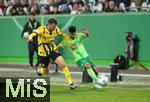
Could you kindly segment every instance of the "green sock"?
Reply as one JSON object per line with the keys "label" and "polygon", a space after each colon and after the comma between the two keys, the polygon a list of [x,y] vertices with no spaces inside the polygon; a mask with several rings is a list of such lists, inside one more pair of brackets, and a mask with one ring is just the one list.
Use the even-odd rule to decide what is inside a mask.
{"label": "green sock", "polygon": [[97,81],[97,77],[95,73],[92,68],[88,68],[87,70],[88,74],[93,80],[93,81]]}

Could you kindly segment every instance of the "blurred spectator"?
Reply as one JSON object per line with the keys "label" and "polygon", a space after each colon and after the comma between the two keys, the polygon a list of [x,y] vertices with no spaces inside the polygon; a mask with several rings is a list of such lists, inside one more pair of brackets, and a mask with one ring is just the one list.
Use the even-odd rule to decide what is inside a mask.
{"label": "blurred spectator", "polygon": [[83,13],[92,13],[90,6],[87,4],[85,4],[83,10],[82,14]]}
{"label": "blurred spectator", "polygon": [[59,6],[59,8],[58,9],[61,14],[65,13],[63,6]]}
{"label": "blurred spectator", "polygon": [[114,1],[112,0],[105,0],[104,5],[103,11],[106,12],[116,12],[117,10],[117,6],[116,6]]}
{"label": "blurred spectator", "polygon": [[67,0],[67,4],[70,10],[70,13],[72,11],[73,7],[73,0]]}
{"label": "blurred spectator", "polygon": [[133,11],[137,12],[138,10],[135,2],[133,1],[135,0],[131,0],[130,8],[129,11]]}
{"label": "blurred spectator", "polygon": [[73,6],[73,8],[71,12],[71,14],[80,14],[81,13],[80,10],[79,4],[75,3]]}
{"label": "blurred spectator", "polygon": [[54,10],[49,13],[51,14],[60,14],[60,12],[57,6],[54,6],[53,9]]}
{"label": "blurred spectator", "polygon": [[142,0],[132,0],[130,1],[135,3],[137,7],[140,7],[142,4]]}
{"label": "blurred spectator", "polygon": [[147,0],[147,4],[149,11],[150,9],[150,0]]}
{"label": "blurred spectator", "polygon": [[25,15],[25,12],[23,8],[24,8],[23,3],[22,5],[21,0],[15,0],[15,4],[13,5],[13,9],[16,9],[18,15]]}
{"label": "blurred spectator", "polygon": [[8,16],[13,15],[10,13],[12,13],[11,9],[13,8],[14,10],[13,6],[13,2],[10,0],[7,1],[6,14],[4,14]]}
{"label": "blurred spectator", "polygon": [[48,14],[49,12],[49,1],[51,0],[39,0],[40,12],[42,14]]}
{"label": "blurred spectator", "polygon": [[95,9],[97,10],[95,11],[102,12],[103,10],[105,0],[99,0],[99,1]]}
{"label": "blurred spectator", "polygon": [[145,11],[149,12],[148,4],[148,0],[143,0],[141,8],[141,11]]}
{"label": "blurred spectator", "polygon": [[4,15],[3,12],[5,8],[5,7],[2,0],[0,0],[0,16],[3,16]]}
{"label": "blurred spectator", "polygon": [[13,0],[3,0],[4,4],[4,5],[8,7],[10,5],[10,1],[12,4],[15,4],[15,1]]}
{"label": "blurred spectator", "polygon": [[108,12],[113,12],[117,11],[117,8],[113,0],[109,1],[109,5],[108,3],[109,7]]}
{"label": "blurred spectator", "polygon": [[121,2],[119,5],[119,11],[125,12],[126,10],[124,2]]}
{"label": "blurred spectator", "polygon": [[29,8],[29,12],[33,12],[37,15],[38,14],[40,14],[40,9],[38,4],[36,3],[38,2],[31,2],[31,4]]}
{"label": "blurred spectator", "polygon": [[23,9],[23,7],[18,8],[18,12],[17,10],[18,14],[19,15],[26,15]]}
{"label": "blurred spectator", "polygon": [[22,0],[23,9],[26,14],[29,14],[28,10],[29,6],[29,1],[27,0]]}
{"label": "blurred spectator", "polygon": [[125,7],[129,7],[131,3],[131,0],[124,0],[125,6]]}
{"label": "blurred spectator", "polygon": [[109,1],[105,1],[103,5],[105,5],[103,7],[103,11],[106,12],[110,11],[109,10]]}
{"label": "blurred spectator", "polygon": [[150,0],[0,0],[0,15],[4,15],[8,16],[15,15],[25,15],[31,13],[29,12],[33,12],[36,14],[57,14],[61,13],[61,14],[65,13],[76,14],[84,13],[101,12],[109,12],[124,11],[122,12],[129,11],[137,11],[135,12],[141,11],[145,11],[149,12],[150,10]]}
{"label": "blurred spectator", "polygon": [[115,5],[118,7],[119,7],[120,3],[124,3],[124,0],[114,0]]}

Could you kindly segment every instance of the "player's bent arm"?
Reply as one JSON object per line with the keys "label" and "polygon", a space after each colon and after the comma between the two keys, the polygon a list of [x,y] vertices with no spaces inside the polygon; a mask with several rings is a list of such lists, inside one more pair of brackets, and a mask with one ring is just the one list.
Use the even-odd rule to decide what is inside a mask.
{"label": "player's bent arm", "polygon": [[45,29],[44,26],[40,26],[40,27],[37,28],[39,29],[33,30],[35,31],[28,36],[28,41],[32,41],[32,38],[38,35],[41,35],[44,29]]}
{"label": "player's bent arm", "polygon": [[37,35],[37,34],[38,33],[33,33],[28,36],[28,41],[34,41],[31,39]]}
{"label": "player's bent arm", "polygon": [[70,42],[68,35],[67,37],[67,35],[63,33],[62,36],[63,40],[66,42],[69,47],[72,46],[71,40]]}
{"label": "player's bent arm", "polygon": [[62,40],[60,44],[59,45],[58,44],[56,48],[58,49],[62,47],[65,48],[63,47],[67,47],[73,50],[77,49],[77,47],[71,43],[71,42],[68,38],[70,45],[67,45],[69,44],[65,41],[67,40]]}
{"label": "player's bent arm", "polygon": [[58,44],[54,49],[55,51],[61,48],[60,44],[59,46]]}
{"label": "player's bent arm", "polygon": [[83,28],[82,31],[83,34],[83,38],[85,38],[89,36],[89,32],[87,28]]}

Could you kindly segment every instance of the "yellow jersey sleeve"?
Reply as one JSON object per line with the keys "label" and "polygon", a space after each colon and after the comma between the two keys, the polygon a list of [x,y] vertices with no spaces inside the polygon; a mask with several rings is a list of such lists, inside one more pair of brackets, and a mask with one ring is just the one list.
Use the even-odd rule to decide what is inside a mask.
{"label": "yellow jersey sleeve", "polygon": [[63,36],[63,33],[59,27],[57,26],[56,25],[56,30],[57,34],[61,36],[62,34]]}
{"label": "yellow jersey sleeve", "polygon": [[64,34],[62,35],[64,42],[65,40],[68,45],[69,46],[73,45],[72,44],[69,38],[66,34]]}
{"label": "yellow jersey sleeve", "polygon": [[44,32],[45,28],[45,26],[41,26],[37,28],[34,32],[35,33],[39,35],[40,35]]}
{"label": "yellow jersey sleeve", "polygon": [[60,28],[58,27],[56,27],[57,34],[61,36],[62,36],[63,40],[70,46],[72,45],[71,42],[66,34],[62,32]]}
{"label": "yellow jersey sleeve", "polygon": [[29,39],[31,39],[37,35],[43,34],[42,33],[45,28],[43,27],[45,26],[41,26],[39,27],[35,30],[34,31],[34,32],[29,35],[28,38]]}

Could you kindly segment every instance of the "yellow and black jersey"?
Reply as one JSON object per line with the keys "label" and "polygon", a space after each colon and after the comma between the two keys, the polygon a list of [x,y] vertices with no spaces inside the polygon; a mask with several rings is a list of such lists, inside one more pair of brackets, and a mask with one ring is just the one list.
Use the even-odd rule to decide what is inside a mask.
{"label": "yellow and black jersey", "polygon": [[54,42],[55,37],[59,35],[63,37],[64,41],[65,40],[70,44],[71,44],[66,36],[66,34],[65,34],[56,26],[54,30],[50,31],[47,29],[47,26],[40,26],[35,32],[29,35],[28,39],[31,39],[37,35],[38,35],[38,40],[37,38],[38,44],[38,55],[41,56],[46,56],[51,53],[52,50],[54,50],[56,46]]}

